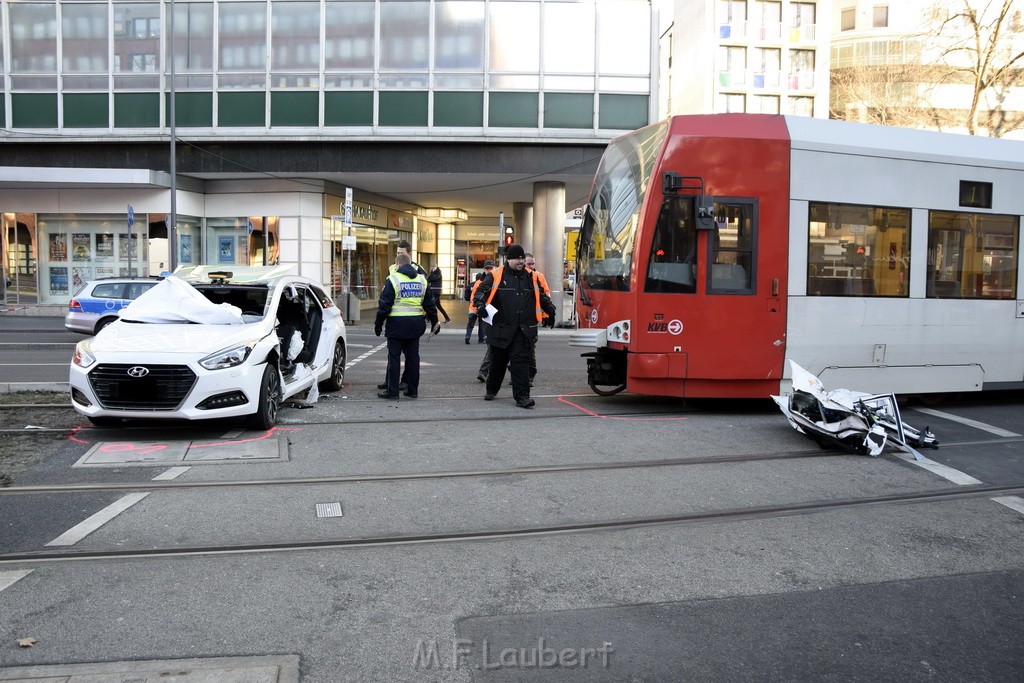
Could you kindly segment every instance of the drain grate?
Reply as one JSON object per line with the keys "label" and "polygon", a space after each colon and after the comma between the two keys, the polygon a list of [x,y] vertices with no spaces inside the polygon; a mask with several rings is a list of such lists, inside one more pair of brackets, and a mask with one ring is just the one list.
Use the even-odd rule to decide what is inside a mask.
{"label": "drain grate", "polygon": [[340,517],[344,516],[340,502],[332,502],[330,503],[316,503],[316,514],[318,518]]}

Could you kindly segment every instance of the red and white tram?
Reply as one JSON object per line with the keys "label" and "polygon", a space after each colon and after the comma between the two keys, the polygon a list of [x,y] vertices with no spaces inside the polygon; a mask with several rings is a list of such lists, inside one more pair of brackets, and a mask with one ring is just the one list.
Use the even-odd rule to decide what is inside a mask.
{"label": "red and white tram", "polygon": [[1024,142],[920,131],[800,117],[728,114],[675,117],[613,140],[601,159],[578,243],[576,306],[578,322],[571,344],[588,348],[588,383],[600,395],[619,392],[680,397],[763,397],[788,391],[788,358],[819,377],[825,385],[869,392],[924,393],[1024,388],[1024,281],[1019,258],[1021,217],[1024,213]]}

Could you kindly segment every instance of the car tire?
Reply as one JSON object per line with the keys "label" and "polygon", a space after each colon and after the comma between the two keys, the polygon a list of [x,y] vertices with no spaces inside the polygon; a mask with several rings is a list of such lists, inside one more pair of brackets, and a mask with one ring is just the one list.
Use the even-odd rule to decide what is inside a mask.
{"label": "car tire", "polygon": [[115,317],[108,317],[102,319],[98,321],[95,327],[94,334],[97,334],[103,329],[110,324],[118,319]]}
{"label": "car tire", "polygon": [[321,383],[321,388],[326,391],[338,391],[342,389],[344,384],[346,360],[346,351],[344,342],[340,339],[336,344],[332,360],[331,373],[330,377]]}
{"label": "car tire", "polygon": [[282,390],[280,374],[275,366],[271,363],[266,363],[261,383],[257,411],[249,417],[247,421],[249,426],[254,429],[263,430],[269,429],[275,425],[282,399]]}

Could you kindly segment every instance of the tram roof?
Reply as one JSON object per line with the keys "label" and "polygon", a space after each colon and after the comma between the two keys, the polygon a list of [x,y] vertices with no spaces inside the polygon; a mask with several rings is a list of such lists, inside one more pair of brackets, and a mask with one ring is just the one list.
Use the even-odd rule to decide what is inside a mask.
{"label": "tram roof", "polygon": [[1017,170],[1024,170],[1024,141],[893,127],[844,121],[792,116],[784,116],[793,149],[798,149],[936,162]]}

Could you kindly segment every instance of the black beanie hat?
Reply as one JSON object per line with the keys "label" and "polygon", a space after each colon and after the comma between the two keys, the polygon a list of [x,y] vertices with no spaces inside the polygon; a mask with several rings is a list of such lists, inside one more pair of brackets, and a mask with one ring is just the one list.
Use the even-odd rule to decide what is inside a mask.
{"label": "black beanie hat", "polygon": [[522,246],[517,244],[513,244],[507,248],[506,255],[506,259],[520,259],[525,258],[525,251]]}

